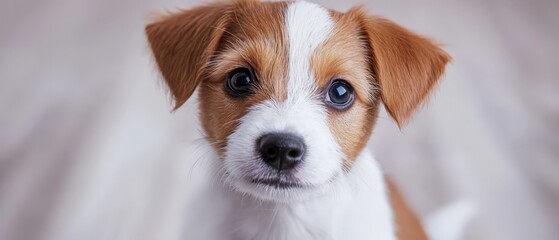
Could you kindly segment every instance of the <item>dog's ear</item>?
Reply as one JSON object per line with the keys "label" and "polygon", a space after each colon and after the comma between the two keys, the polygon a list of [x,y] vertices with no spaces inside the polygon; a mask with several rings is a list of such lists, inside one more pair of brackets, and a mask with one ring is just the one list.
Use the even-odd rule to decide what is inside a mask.
{"label": "dog's ear", "polygon": [[145,31],[156,62],[162,75],[170,90],[175,102],[175,110],[187,101],[194,91],[196,87],[204,77],[204,70],[209,59],[218,46],[222,35],[227,27],[232,9],[229,4],[221,3],[196,8],[165,16],[160,20],[146,26]]}
{"label": "dog's ear", "polygon": [[387,111],[400,127],[404,126],[410,118],[413,112],[423,102],[444,72],[445,66],[451,59],[449,55],[433,43],[429,39],[419,36],[388,20],[377,17],[368,16],[358,9],[351,10],[360,16],[366,36],[372,52],[372,69],[381,92],[381,97]]}

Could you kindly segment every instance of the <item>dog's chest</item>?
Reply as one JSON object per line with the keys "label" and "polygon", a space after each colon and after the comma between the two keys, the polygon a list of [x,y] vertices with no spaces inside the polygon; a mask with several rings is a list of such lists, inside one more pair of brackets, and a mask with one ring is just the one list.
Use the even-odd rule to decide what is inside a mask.
{"label": "dog's chest", "polygon": [[354,166],[355,171],[347,176],[327,194],[312,200],[288,204],[268,203],[221,188],[219,190],[206,188],[205,192],[197,195],[193,203],[188,207],[185,239],[232,240],[261,239],[273,240],[294,239],[366,239],[395,240],[395,236],[391,210],[385,189],[382,174],[370,156],[363,156],[358,165]]}
{"label": "dog's chest", "polygon": [[288,205],[258,206],[255,211],[248,211],[244,210],[232,212],[231,219],[228,223],[231,230],[233,239],[294,239],[332,239],[333,233],[332,221],[334,213],[330,207],[320,205],[310,206],[306,204]]}
{"label": "dog's chest", "polygon": [[[335,197],[330,196],[302,203],[285,205],[286,204],[271,204],[257,203],[245,199],[243,205],[236,205],[224,219],[226,219],[220,229],[227,229],[228,234],[224,235],[225,239],[243,240],[248,239],[268,239],[272,240],[295,239],[366,239],[370,236],[375,234],[375,223],[375,218],[385,221],[389,221],[386,215],[380,214],[383,209],[377,209],[371,204],[364,205],[362,200],[342,194]],[[391,238],[378,238],[382,240]]]}

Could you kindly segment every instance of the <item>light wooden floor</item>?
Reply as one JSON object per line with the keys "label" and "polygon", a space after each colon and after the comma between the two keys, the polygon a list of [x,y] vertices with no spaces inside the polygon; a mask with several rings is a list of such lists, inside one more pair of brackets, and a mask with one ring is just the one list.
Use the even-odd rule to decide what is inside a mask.
{"label": "light wooden floor", "polygon": [[[176,239],[180,234],[180,221],[188,194],[190,170],[188,143],[199,137],[195,119],[195,103],[191,102],[174,114],[169,113],[170,105],[152,64],[142,31],[150,11],[193,6],[193,1],[71,0],[29,1],[7,0],[0,3],[0,239]],[[370,146],[388,173],[394,177],[413,206],[433,229],[432,234],[444,237],[447,221],[438,221],[434,214],[443,206],[460,200],[474,214],[461,239],[552,240],[559,234],[559,1],[482,1],[404,0],[363,2],[370,10],[441,42],[455,59],[436,94],[408,127],[401,131],[385,116],[381,119]],[[344,10],[360,1],[321,1],[324,5]]]}

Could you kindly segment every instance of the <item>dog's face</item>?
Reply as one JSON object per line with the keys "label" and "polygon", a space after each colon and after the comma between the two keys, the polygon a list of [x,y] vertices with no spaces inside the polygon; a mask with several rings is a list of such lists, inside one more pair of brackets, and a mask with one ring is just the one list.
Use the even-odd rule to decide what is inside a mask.
{"label": "dog's face", "polygon": [[197,8],[172,15],[147,26],[146,31],[158,65],[179,108],[199,85],[201,120],[208,139],[220,156],[226,182],[237,190],[261,199],[287,201],[308,197],[326,190],[341,176],[347,173],[366,144],[373,128],[381,101],[399,125],[404,124],[418,105],[422,102],[443,72],[450,57],[432,43],[384,19],[368,16],[358,9],[343,13],[335,12],[307,2],[276,2],[264,3],[249,1],[241,1],[229,4],[223,3]]}

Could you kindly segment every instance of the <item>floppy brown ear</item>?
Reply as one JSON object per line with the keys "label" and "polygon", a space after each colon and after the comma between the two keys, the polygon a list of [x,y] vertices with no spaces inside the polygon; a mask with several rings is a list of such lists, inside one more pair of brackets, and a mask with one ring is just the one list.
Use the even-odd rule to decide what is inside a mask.
{"label": "floppy brown ear", "polygon": [[373,71],[381,91],[381,97],[388,112],[400,127],[404,126],[410,118],[413,112],[423,102],[444,72],[445,66],[451,59],[449,55],[426,38],[417,35],[388,20],[377,17],[371,17],[362,15],[364,27],[372,52],[372,58]]}
{"label": "floppy brown ear", "polygon": [[230,5],[221,3],[196,8],[169,15],[158,21],[150,24],[146,26],[145,31],[156,62],[175,100],[175,110],[187,101],[194,91],[196,87],[203,78],[205,66],[218,45],[221,37],[226,28],[229,21]]}

